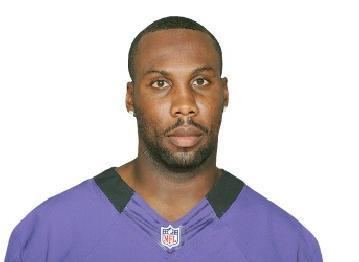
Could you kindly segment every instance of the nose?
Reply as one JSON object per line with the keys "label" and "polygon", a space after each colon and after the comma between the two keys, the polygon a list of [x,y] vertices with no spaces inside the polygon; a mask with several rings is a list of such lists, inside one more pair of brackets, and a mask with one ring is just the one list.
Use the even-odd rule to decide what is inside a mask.
{"label": "nose", "polygon": [[172,95],[171,114],[174,117],[181,117],[185,116],[192,117],[198,114],[198,109],[195,94],[191,87],[185,86],[177,87],[175,90]]}

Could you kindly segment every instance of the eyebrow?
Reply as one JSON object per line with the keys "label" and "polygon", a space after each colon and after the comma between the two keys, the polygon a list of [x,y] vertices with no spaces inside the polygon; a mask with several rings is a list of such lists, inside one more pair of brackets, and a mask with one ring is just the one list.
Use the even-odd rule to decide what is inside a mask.
{"label": "eyebrow", "polygon": [[[199,73],[203,71],[215,71],[215,69],[213,67],[209,66],[206,65],[206,66],[199,67],[192,71],[191,75],[194,75]],[[145,75],[153,73],[158,73],[163,75],[166,76],[170,75],[170,73],[164,70],[161,70],[151,69],[147,71],[143,74]]]}

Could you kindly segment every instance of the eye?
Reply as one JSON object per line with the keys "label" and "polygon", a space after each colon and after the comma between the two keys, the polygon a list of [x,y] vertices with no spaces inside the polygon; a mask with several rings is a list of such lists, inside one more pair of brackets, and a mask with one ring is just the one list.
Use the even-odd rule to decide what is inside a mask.
{"label": "eye", "polygon": [[192,85],[195,87],[199,86],[203,86],[209,84],[209,81],[203,78],[198,78],[194,80]]}
{"label": "eye", "polygon": [[165,80],[164,80],[158,79],[160,80],[156,80],[152,82],[151,81],[151,86],[159,89],[165,89],[169,87],[170,86],[168,82]]}

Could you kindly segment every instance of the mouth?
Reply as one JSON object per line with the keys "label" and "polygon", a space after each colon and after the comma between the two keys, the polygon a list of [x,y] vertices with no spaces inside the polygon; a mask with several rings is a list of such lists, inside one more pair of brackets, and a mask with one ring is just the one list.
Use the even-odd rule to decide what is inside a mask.
{"label": "mouth", "polygon": [[178,127],[170,132],[168,135],[168,138],[171,144],[175,145],[176,147],[185,148],[189,148],[194,146],[199,143],[199,142],[203,137],[203,132],[194,126],[184,125],[185,126]]}
{"label": "mouth", "polygon": [[174,145],[178,147],[187,148],[192,147],[199,143],[203,136],[202,135],[200,136],[169,136],[168,138],[170,142]]}

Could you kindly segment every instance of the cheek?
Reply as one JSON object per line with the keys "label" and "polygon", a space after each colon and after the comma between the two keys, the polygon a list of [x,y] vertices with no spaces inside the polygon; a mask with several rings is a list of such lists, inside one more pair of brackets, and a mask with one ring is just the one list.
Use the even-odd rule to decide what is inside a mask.
{"label": "cheek", "polygon": [[151,119],[155,124],[159,124],[169,117],[169,103],[168,103],[161,101],[155,100],[153,100],[145,104],[144,112],[145,116],[146,114],[150,120]]}
{"label": "cheek", "polygon": [[202,116],[202,117],[207,119],[211,122],[216,121],[216,120],[220,115],[222,111],[222,104],[218,97],[209,97],[206,99],[202,100],[198,100],[198,106],[200,113]]}
{"label": "cheek", "polygon": [[217,98],[212,99],[202,103],[199,105],[201,113],[201,118],[202,120],[204,125],[206,125],[209,129],[210,133],[209,135],[214,138],[218,135],[221,123],[222,117],[222,105],[221,101]]}
{"label": "cheek", "polygon": [[143,124],[145,124],[147,131],[148,132],[153,135],[158,136],[163,135],[164,129],[166,128],[165,121],[168,117],[168,105],[164,104],[153,103],[149,103],[149,101],[143,101],[138,104],[142,106],[137,107],[140,112],[140,117],[139,121],[143,122]]}

